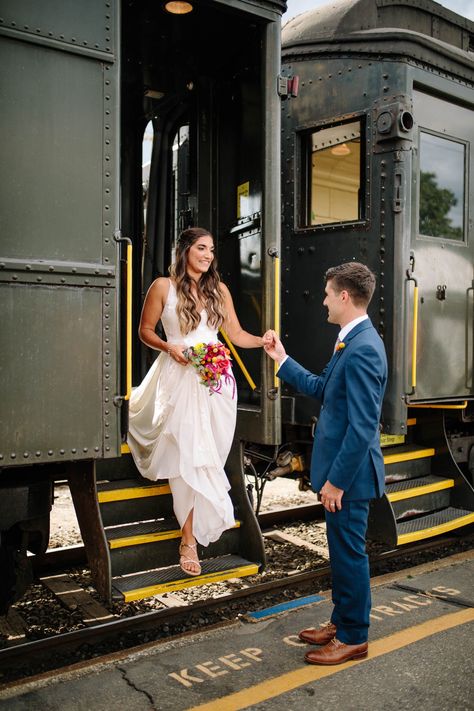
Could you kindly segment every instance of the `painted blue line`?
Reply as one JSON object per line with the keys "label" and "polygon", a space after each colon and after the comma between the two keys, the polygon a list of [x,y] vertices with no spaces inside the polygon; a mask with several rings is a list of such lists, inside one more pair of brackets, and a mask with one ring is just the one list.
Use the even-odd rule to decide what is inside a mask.
{"label": "painted blue line", "polygon": [[326,599],[322,596],[318,595],[312,595],[300,598],[299,598],[261,610],[249,613],[247,613],[246,617],[256,619],[261,619],[271,615],[277,613],[311,604]]}

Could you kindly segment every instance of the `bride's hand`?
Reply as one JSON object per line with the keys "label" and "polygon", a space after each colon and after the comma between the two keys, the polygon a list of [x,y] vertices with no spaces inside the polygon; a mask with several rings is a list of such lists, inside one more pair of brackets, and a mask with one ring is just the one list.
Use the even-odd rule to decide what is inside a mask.
{"label": "bride's hand", "polygon": [[176,344],[171,344],[168,348],[168,355],[175,361],[180,364],[185,366],[189,363],[188,359],[183,355],[183,351],[186,349],[186,345]]}

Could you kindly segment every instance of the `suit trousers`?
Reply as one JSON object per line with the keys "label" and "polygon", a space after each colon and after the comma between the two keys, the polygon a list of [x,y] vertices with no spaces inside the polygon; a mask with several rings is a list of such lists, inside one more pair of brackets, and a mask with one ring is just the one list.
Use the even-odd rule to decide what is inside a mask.
{"label": "suit trousers", "polygon": [[367,641],[371,606],[370,575],[368,557],[366,550],[366,536],[369,507],[369,500],[344,501],[343,497],[341,510],[333,513],[325,511],[332,580],[332,599],[334,606],[331,622],[337,626],[337,640],[347,644],[360,644]]}

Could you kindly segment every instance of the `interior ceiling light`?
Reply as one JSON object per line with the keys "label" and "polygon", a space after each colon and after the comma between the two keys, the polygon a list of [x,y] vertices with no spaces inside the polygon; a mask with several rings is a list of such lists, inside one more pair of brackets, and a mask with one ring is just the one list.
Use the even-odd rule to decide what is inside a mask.
{"label": "interior ceiling light", "polygon": [[174,0],[170,0],[163,5],[166,11],[172,14],[181,15],[189,13],[193,10],[193,6],[191,2],[182,1]]}
{"label": "interior ceiling light", "polygon": [[347,145],[346,143],[342,143],[333,147],[330,152],[334,155],[339,156],[345,156],[350,154],[351,153],[350,149]]}

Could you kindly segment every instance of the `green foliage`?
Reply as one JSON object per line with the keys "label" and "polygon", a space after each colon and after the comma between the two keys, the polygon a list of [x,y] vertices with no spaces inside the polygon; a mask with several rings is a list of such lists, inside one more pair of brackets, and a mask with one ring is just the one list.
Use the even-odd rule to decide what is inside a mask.
{"label": "green foliage", "polygon": [[455,227],[451,224],[452,220],[448,216],[449,210],[457,204],[457,199],[452,191],[438,186],[435,173],[420,171],[420,199],[419,230],[420,234],[431,236],[442,237],[461,240],[463,237],[463,231],[461,227]]}

